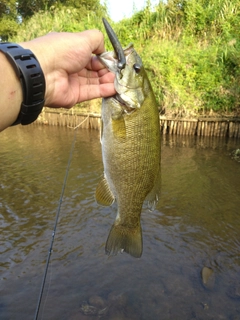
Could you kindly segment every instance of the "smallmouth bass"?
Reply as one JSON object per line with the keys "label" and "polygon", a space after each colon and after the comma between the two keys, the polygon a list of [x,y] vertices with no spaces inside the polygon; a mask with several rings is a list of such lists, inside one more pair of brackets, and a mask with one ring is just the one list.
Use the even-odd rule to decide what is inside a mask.
{"label": "smallmouth bass", "polygon": [[102,100],[101,121],[101,136],[102,156],[104,168],[104,176],[97,187],[95,196],[98,203],[102,205],[109,206],[116,200],[118,207],[116,219],[111,229],[106,243],[105,250],[108,255],[124,251],[137,258],[142,256],[142,233],[140,220],[143,203],[147,199],[149,208],[153,209],[158,201],[160,190],[160,131],[159,114],[155,97],[141,59],[136,52],[132,44],[123,49],[110,25],[104,18],[103,22],[110,40],[114,48],[114,52],[106,52],[98,56],[100,61],[111,71],[115,74],[115,88],[118,94]]}

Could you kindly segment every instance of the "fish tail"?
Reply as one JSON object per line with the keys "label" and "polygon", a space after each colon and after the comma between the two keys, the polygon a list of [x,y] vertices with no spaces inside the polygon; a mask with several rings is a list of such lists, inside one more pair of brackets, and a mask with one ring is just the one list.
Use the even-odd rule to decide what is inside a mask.
{"label": "fish tail", "polygon": [[131,228],[118,224],[114,223],[109,233],[105,248],[105,250],[106,254],[111,255],[115,255],[120,251],[124,251],[136,258],[140,258],[142,254],[142,232],[140,223],[137,227],[133,228]]}

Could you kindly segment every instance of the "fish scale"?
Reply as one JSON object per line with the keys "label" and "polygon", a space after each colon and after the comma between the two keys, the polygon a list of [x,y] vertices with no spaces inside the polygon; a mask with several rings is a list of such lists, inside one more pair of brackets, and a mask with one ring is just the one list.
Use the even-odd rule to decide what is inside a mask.
{"label": "fish scale", "polygon": [[[116,75],[115,82],[115,88],[117,92],[115,96],[103,99],[102,106],[102,124],[101,139],[104,170],[104,177],[98,186],[96,192],[96,199],[99,204],[110,205],[116,200],[118,207],[117,217],[110,231],[105,248],[107,254],[116,254],[124,251],[135,257],[140,257],[142,253],[142,233],[140,219],[144,200],[149,200],[149,207],[154,207],[159,197],[160,189],[160,132],[159,115],[155,97],[140,58],[131,43],[121,55],[117,55],[112,52],[104,53],[98,57],[104,65]],[[122,56],[125,55],[126,62],[124,67],[119,68],[116,56]]]}

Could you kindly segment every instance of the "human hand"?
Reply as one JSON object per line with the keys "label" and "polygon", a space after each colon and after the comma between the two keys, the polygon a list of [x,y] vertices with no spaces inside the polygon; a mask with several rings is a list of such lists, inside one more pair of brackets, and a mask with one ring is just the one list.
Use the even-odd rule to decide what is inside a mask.
{"label": "human hand", "polygon": [[62,107],[69,108],[77,103],[96,98],[111,96],[116,93],[113,82],[115,76],[105,68],[94,54],[100,54],[105,51],[103,34],[97,30],[90,30],[77,33],[50,33],[44,36],[28,42],[20,43],[21,46],[32,51],[36,56],[41,66],[44,73],[46,82],[45,105],[49,107]]}

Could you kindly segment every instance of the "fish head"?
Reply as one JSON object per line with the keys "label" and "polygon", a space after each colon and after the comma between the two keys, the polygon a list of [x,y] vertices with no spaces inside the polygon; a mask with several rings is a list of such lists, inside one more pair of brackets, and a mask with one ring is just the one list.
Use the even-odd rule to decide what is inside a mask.
{"label": "fish head", "polygon": [[133,44],[129,44],[126,48],[122,48],[120,43],[116,35],[107,21],[103,19],[104,24],[108,35],[115,51],[105,52],[98,56],[100,60],[106,67],[109,70],[115,74],[115,79],[114,83],[115,89],[117,93],[114,98],[119,101],[124,109],[128,113],[133,111],[136,109],[140,108],[144,101],[147,91],[147,86],[148,82],[145,70],[141,59],[135,50]]}

